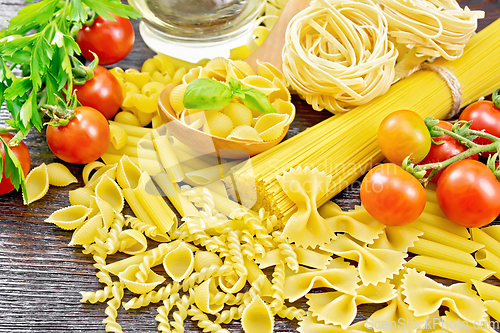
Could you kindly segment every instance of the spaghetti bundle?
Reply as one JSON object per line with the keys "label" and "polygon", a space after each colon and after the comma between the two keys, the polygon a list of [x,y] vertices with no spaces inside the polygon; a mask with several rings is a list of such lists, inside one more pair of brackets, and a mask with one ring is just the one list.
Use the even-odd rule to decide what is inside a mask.
{"label": "spaghetti bundle", "polygon": [[[323,204],[369,170],[373,163],[380,162],[383,158],[376,138],[377,128],[385,116],[398,109],[411,109],[424,117],[431,116],[442,119],[450,110],[452,103],[450,90],[445,81],[432,71],[419,71],[393,85],[385,95],[365,105],[358,107],[350,112],[336,115],[310,128],[275,147],[251,158],[251,167],[240,170],[239,176],[243,185],[247,178],[256,183],[257,206],[265,207],[280,218],[290,216],[296,208],[280,187],[276,176],[298,166],[316,168],[333,176],[327,192],[324,196],[318,199],[318,204]],[[471,38],[462,57],[452,62],[442,58],[435,61],[434,65],[444,67],[453,72],[460,82],[462,90],[462,107],[483,96],[491,94],[500,81],[500,73],[491,69],[500,66],[500,20],[498,20]]]}
{"label": "spaghetti bundle", "polygon": [[289,23],[283,55],[284,63],[284,73],[292,88],[316,110],[326,109],[332,112],[340,112],[349,111],[353,106],[365,104],[374,98],[385,93],[393,81],[394,75],[394,67],[397,56],[397,52],[393,44],[387,39],[388,27],[387,20],[379,7],[369,0],[352,1],[334,0],[314,0],[309,7],[297,14]]}

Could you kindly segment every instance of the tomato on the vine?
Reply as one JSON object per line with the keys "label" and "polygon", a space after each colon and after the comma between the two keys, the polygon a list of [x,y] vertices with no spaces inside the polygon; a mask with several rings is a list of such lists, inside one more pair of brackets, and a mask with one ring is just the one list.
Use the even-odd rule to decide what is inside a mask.
{"label": "tomato on the vine", "polygon": [[361,200],[363,205],[372,216],[379,221],[387,225],[404,225],[410,223],[419,217],[425,207],[426,201],[426,194],[424,189],[417,179],[400,167],[391,163],[379,165],[370,170],[364,178],[361,185],[360,194]]}
{"label": "tomato on the vine", "polygon": [[[443,162],[467,150],[468,149],[455,139],[445,134],[442,136],[433,138],[435,142],[439,143],[441,144],[432,144],[429,152],[425,158],[417,164],[421,165],[430,163]],[[452,125],[445,121],[441,121],[435,126],[451,131]],[[430,181],[436,184],[443,170],[440,170]],[[473,159],[478,160],[478,155],[476,154],[467,158],[468,159]],[[426,178],[432,170],[429,169],[426,175]]]}
{"label": "tomato on the vine", "polygon": [[[471,129],[479,131],[483,130],[487,133],[495,136],[500,137],[500,109],[495,106],[493,102],[485,100],[482,100],[471,104],[465,108],[459,116],[459,120],[472,121],[470,128]],[[491,143],[491,140],[482,137],[478,137],[473,141],[479,144],[487,144]],[[483,153],[484,156],[492,155],[494,153]]]}
{"label": "tomato on the vine", "polygon": [[123,99],[121,87],[117,79],[105,68],[101,66],[96,66],[93,77],[82,85],[75,85],[77,100],[84,106],[91,107],[101,112],[107,119],[111,119],[119,110]]}
{"label": "tomato on the vine", "polygon": [[[22,141],[18,146],[10,147],[12,151],[17,158],[20,162],[25,178],[30,170],[31,164],[31,160],[29,152],[27,147]],[[0,195],[10,192],[15,189],[9,178],[5,178],[5,171],[2,175],[2,179],[0,183]],[[0,135],[4,141],[8,144],[10,140],[15,136],[9,133],[0,134]],[[2,158],[3,166],[5,169],[5,153],[3,144],[0,143],[0,151]]]}
{"label": "tomato on the vine", "polygon": [[123,59],[128,55],[132,48],[135,40],[135,35],[133,27],[129,19],[123,18],[111,13],[116,21],[112,21],[99,16],[95,20],[91,26],[83,26],[78,32],[76,40],[82,52],[82,54],[87,60],[91,61],[95,58],[90,51],[96,53],[100,60],[100,65],[108,65],[113,64]]}
{"label": "tomato on the vine", "polygon": [[388,115],[381,123],[378,130],[378,142],[384,156],[393,163],[400,165],[407,156],[411,157],[413,163],[417,163],[424,159],[430,150],[431,140],[430,134],[422,118],[415,112],[407,110],[399,110]]}
{"label": "tomato on the vine", "polygon": [[492,172],[486,165],[474,160],[460,160],[445,169],[438,180],[436,193],[438,202],[442,210],[449,219],[455,223],[465,227],[480,227],[490,223],[500,214],[500,184]]}
{"label": "tomato on the vine", "polygon": [[46,134],[47,142],[52,152],[60,159],[67,162],[77,164],[85,164],[94,161],[103,155],[106,151],[110,142],[110,130],[109,125],[105,117],[98,111],[90,107],[77,107],[75,110],[75,116],[71,119],[67,125],[58,127],[52,126],[48,126]]}

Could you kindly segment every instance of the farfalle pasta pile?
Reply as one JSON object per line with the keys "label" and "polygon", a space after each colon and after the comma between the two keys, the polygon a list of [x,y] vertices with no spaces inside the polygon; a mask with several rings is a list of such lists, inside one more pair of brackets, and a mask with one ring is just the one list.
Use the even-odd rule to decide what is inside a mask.
{"label": "farfalle pasta pile", "polygon": [[[428,189],[428,201],[422,217],[408,226],[386,226],[375,220],[362,206],[345,212],[332,202],[316,208],[315,199],[327,187],[331,177],[315,169],[303,168],[291,169],[280,177],[279,181],[284,190],[297,205],[297,212],[287,220],[279,220],[262,209],[256,212],[230,199],[221,180],[202,186],[179,185],[173,178],[173,165],[163,165],[161,171],[150,175],[125,155],[112,165],[94,162],[86,166],[83,175],[85,186],[69,193],[71,206],[56,211],[46,221],[74,232],[69,245],[85,247],[83,251],[94,258],[97,277],[104,287],[95,291],[82,291],[82,302],[107,302],[105,331],[122,332],[117,312],[122,306],[127,310],[156,305],[159,332],[181,332],[186,320],[193,320],[205,332],[228,332],[223,325],[239,319],[245,333],[273,332],[275,316],[297,321],[301,333],[322,332],[423,332],[417,327],[432,327],[427,332],[470,332],[452,328],[457,321],[478,327],[475,332],[495,332],[490,326],[489,316],[500,320],[500,287],[484,282],[499,271],[500,226],[468,230],[447,220],[436,203],[435,192]],[[355,322],[357,311],[365,304],[383,304],[365,321]],[[447,286],[434,281],[428,274],[457,281]],[[307,301],[307,311],[294,307],[292,303],[304,297]],[[158,130],[149,130],[150,140],[163,140]],[[115,260],[112,255],[119,251],[131,255],[125,259]],[[122,215],[125,201],[136,216]],[[317,237],[318,230],[330,230],[323,237]],[[161,191],[166,195],[178,214],[171,209]],[[413,326],[389,326],[393,323],[409,323]],[[136,132],[125,126],[130,137]]]}
{"label": "farfalle pasta pile", "polygon": [[[288,127],[295,117],[295,107],[291,100],[290,93],[286,87],[284,78],[280,71],[268,63],[258,63],[258,73],[254,72],[247,62],[239,60],[230,60],[223,58],[214,58],[204,66],[191,69],[182,79],[182,83],[171,90],[169,98],[170,105],[180,121],[190,127],[218,137],[236,141],[255,142],[265,142],[277,140]],[[276,109],[276,113],[265,114],[259,111],[254,110],[243,104],[238,97],[234,97],[233,101],[223,108],[218,110],[211,110],[189,109],[184,106],[183,100],[188,84],[199,78],[210,78],[225,83],[232,78],[238,80],[243,87],[253,88],[265,94],[268,100]]]}

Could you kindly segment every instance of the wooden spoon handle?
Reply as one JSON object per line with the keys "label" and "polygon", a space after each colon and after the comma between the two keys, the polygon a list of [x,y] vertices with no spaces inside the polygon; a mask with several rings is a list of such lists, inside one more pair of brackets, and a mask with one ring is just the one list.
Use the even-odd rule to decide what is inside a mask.
{"label": "wooden spoon handle", "polygon": [[311,0],[288,0],[288,1],[274,26],[265,40],[262,45],[258,47],[256,51],[244,60],[249,63],[254,70],[257,71],[256,61],[258,60],[270,63],[282,71],[283,60],[282,59],[282,53],[285,42],[286,29],[290,20],[300,11],[308,6]]}

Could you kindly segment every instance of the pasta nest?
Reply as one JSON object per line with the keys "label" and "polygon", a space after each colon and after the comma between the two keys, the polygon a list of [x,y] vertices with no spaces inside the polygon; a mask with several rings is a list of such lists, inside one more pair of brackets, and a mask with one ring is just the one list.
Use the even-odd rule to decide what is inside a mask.
{"label": "pasta nest", "polygon": [[287,29],[285,45],[283,50],[284,74],[292,88],[316,110],[326,109],[333,113],[349,111],[356,106],[364,104],[387,91],[393,81],[395,64],[398,53],[394,45],[387,37],[388,29],[387,19],[381,9],[376,4],[369,0],[348,1],[342,0],[313,0],[309,7],[297,14],[290,22]]}

